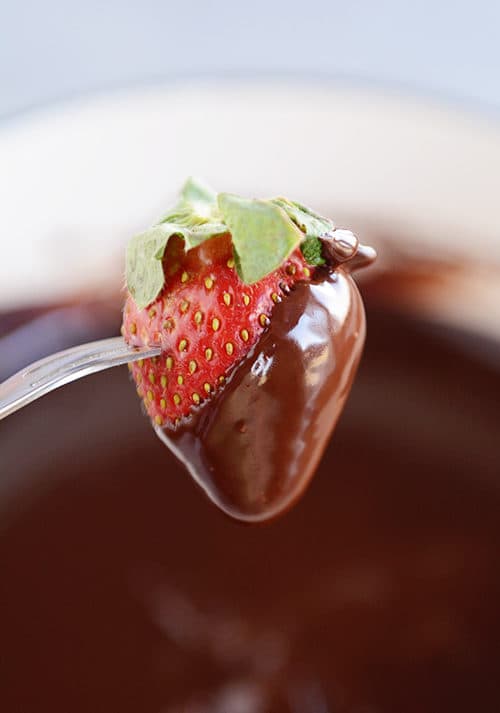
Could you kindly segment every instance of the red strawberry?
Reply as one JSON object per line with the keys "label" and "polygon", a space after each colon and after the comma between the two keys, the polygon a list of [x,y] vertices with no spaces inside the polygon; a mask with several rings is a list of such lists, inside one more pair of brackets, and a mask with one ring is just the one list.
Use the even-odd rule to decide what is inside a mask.
{"label": "red strawberry", "polygon": [[[226,194],[217,195],[198,183],[187,181],[177,205],[161,222],[131,240],[127,254],[127,284],[129,291],[124,311],[123,335],[131,345],[161,345],[161,356],[130,365],[139,393],[162,441],[177,455],[212,500],[230,515],[252,522],[272,517],[290,507],[309,481],[347,397],[361,353],[366,328],[361,298],[348,270],[373,261],[375,252],[359,244],[350,231],[337,231],[330,221],[287,199],[248,200]],[[332,274],[346,260],[350,265]]]}
{"label": "red strawberry", "polygon": [[278,269],[252,285],[245,284],[236,271],[231,236],[227,234],[211,238],[184,255],[181,238],[171,238],[164,256],[165,281],[163,289],[155,300],[145,308],[139,309],[129,294],[124,310],[123,333],[128,343],[135,345],[162,345],[162,356],[133,363],[130,367],[140,395],[151,419],[157,424],[174,424],[176,419],[189,415],[190,409],[212,396],[233,368],[257,342],[271,319],[274,305],[281,300],[294,282],[310,278],[314,268],[307,265],[299,248]]}

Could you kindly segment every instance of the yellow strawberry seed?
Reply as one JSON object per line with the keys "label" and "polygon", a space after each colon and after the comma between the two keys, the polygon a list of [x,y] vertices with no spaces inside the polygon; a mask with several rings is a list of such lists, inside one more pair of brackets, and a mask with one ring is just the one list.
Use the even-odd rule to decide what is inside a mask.
{"label": "yellow strawberry seed", "polygon": [[179,394],[175,393],[173,396],[173,401],[176,406],[177,406],[180,404],[181,400],[181,398]]}
{"label": "yellow strawberry seed", "polygon": [[231,303],[231,296],[229,293],[225,292],[223,296],[223,300],[226,306],[229,306]]}
{"label": "yellow strawberry seed", "polygon": [[216,317],[214,317],[212,321],[212,327],[213,331],[218,331],[218,330],[220,326],[220,320]]}
{"label": "yellow strawberry seed", "polygon": [[234,351],[233,345],[231,342],[227,342],[225,346],[226,351],[229,356],[231,356],[233,353],[233,349]]}
{"label": "yellow strawberry seed", "polygon": [[165,388],[167,384],[167,377],[164,375],[162,375],[160,381],[162,387]]}
{"label": "yellow strawberry seed", "polygon": [[240,335],[243,341],[246,342],[247,342],[249,338],[249,334],[247,330],[246,329],[242,329],[240,333]]}
{"label": "yellow strawberry seed", "polygon": [[206,382],[204,384],[204,389],[206,393],[210,393],[211,389],[210,383]]}
{"label": "yellow strawberry seed", "polygon": [[200,398],[199,394],[195,392],[195,393],[192,394],[192,399],[195,404],[199,404],[200,402]]}
{"label": "yellow strawberry seed", "polygon": [[163,424],[163,420],[161,416],[160,415],[156,415],[155,418],[155,423],[160,426]]}
{"label": "yellow strawberry seed", "polygon": [[227,262],[227,267],[231,269],[234,268],[235,264],[235,262],[233,258],[229,258]]}
{"label": "yellow strawberry seed", "polygon": [[203,318],[203,314],[201,311],[197,311],[194,316],[194,320],[196,324],[200,324],[201,323]]}
{"label": "yellow strawberry seed", "polygon": [[163,397],[161,400],[160,398],[160,405],[161,409],[165,410],[166,406],[166,401]]}
{"label": "yellow strawberry seed", "polygon": [[170,356],[166,358],[166,368],[169,370],[171,370],[174,362],[172,356],[171,358]]}
{"label": "yellow strawberry seed", "polygon": [[246,307],[247,306],[248,306],[250,302],[250,298],[247,294],[243,293],[243,301]]}
{"label": "yellow strawberry seed", "polygon": [[183,352],[187,350],[188,344],[187,340],[185,339],[181,339],[178,346],[180,352]]}
{"label": "yellow strawberry seed", "polygon": [[211,360],[213,355],[213,351],[211,348],[207,348],[205,351],[205,357],[207,361],[209,361]]}
{"label": "yellow strawberry seed", "polygon": [[181,282],[184,283],[188,281],[189,277],[188,273],[185,271],[184,271],[181,276]]}
{"label": "yellow strawberry seed", "polygon": [[196,371],[197,367],[197,365],[196,361],[192,360],[189,363],[189,372],[192,374]]}
{"label": "yellow strawberry seed", "polygon": [[204,282],[205,285],[208,290],[212,289],[214,282],[213,278],[207,277]]}
{"label": "yellow strawberry seed", "polygon": [[184,383],[184,379],[182,375],[178,375],[177,379],[177,383],[180,385],[182,385]]}

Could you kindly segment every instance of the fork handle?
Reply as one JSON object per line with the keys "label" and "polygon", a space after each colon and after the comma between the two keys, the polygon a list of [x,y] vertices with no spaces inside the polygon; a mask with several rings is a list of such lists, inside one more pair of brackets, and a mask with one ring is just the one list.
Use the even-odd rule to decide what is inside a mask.
{"label": "fork handle", "polygon": [[126,344],[122,337],[113,337],[77,346],[51,355],[29,365],[0,384],[0,420],[44,395],[60,387],[77,379],[102,370],[141,359],[154,357],[160,354],[160,347],[135,348]]}

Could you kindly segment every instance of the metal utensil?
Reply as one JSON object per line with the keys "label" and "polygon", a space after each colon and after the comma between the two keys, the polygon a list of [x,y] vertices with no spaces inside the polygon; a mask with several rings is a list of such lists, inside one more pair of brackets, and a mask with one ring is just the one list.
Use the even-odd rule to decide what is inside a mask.
{"label": "metal utensil", "polygon": [[74,380],[111,367],[159,355],[161,351],[159,347],[137,348],[129,346],[122,337],[114,337],[84,344],[53,354],[29,365],[0,384],[0,420],[44,395]]}

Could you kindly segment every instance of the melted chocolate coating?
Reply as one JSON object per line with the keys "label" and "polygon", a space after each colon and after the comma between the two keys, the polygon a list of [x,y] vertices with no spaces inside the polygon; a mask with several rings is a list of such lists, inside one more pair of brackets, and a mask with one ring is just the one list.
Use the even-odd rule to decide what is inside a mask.
{"label": "melted chocolate coating", "polygon": [[156,428],[157,434],[177,456],[213,502],[232,517],[252,523],[272,518],[289,508],[303,492],[315,470],[349,393],[360,358],[365,336],[365,315],[361,297],[351,276],[340,268],[318,283],[299,284],[274,310],[270,326],[254,349],[236,369],[220,394],[200,408],[190,419],[176,428]]}

